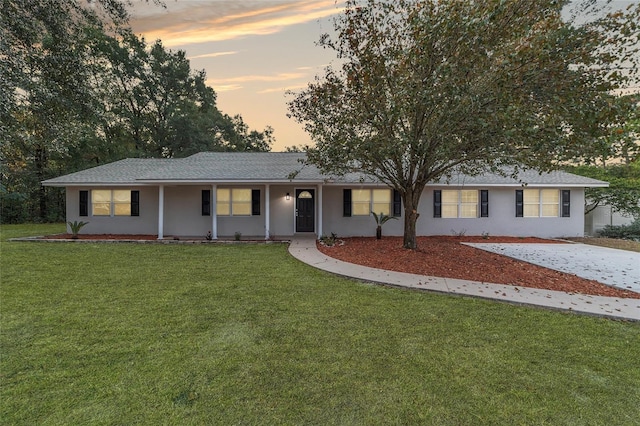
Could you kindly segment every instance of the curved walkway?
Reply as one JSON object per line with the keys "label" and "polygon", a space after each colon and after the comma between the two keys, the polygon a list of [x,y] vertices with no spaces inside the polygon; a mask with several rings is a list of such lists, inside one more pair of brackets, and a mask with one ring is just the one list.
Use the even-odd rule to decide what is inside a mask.
{"label": "curved walkway", "polygon": [[400,287],[490,299],[516,304],[529,305],[625,320],[640,321],[640,299],[626,299],[610,297],[575,294],[564,292],[514,286],[418,275],[384,270],[347,263],[327,256],[318,251],[314,237],[297,237],[292,239],[289,248],[291,255],[301,261],[319,269],[339,275],[376,283]]}

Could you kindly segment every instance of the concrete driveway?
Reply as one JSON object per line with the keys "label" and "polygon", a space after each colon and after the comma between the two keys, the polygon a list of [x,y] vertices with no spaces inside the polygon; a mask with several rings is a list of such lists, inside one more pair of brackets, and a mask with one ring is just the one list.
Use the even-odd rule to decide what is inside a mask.
{"label": "concrete driveway", "polygon": [[530,244],[508,243],[466,243],[467,245],[491,252],[503,255],[548,268],[590,279],[609,285],[628,290],[640,292],[640,253],[583,244],[568,243],[564,244]]}

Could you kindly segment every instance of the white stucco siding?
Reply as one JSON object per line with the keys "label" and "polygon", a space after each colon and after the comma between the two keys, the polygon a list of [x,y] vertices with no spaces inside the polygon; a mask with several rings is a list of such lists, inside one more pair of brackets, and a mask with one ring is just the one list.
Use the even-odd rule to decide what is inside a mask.
{"label": "white stucco siding", "polygon": [[[490,235],[533,236],[549,238],[579,236],[583,235],[584,219],[583,214],[584,192],[583,188],[557,188],[571,190],[571,217],[540,217],[534,218],[516,217],[515,206],[515,188],[474,188],[428,187],[424,192],[418,208],[419,216],[417,224],[417,236],[462,234],[469,235],[481,235],[486,232]],[[487,189],[489,193],[489,217],[463,218],[434,218],[433,194],[436,189]],[[374,236],[376,225],[372,216],[359,216],[343,217],[343,187],[324,187],[324,218],[323,227],[325,235],[336,234],[340,236]],[[383,226],[383,235],[403,236],[404,218],[404,205],[401,218],[389,221]]]}
{"label": "white stucco siding", "polygon": [[[158,199],[158,192],[156,187],[143,187],[132,186],[130,187],[101,187],[97,188],[77,187],[67,187],[66,192],[66,213],[67,221],[81,221],[90,222],[79,233],[84,234],[136,234],[157,235]],[[140,216],[93,216],[91,206],[91,196],[90,194],[92,189],[117,189],[138,190],[140,194]],[[88,216],[79,216],[79,194],[81,190],[85,190],[89,191],[89,197]]]}
{"label": "white stucco siding", "polygon": [[206,216],[202,215],[202,190],[211,190],[212,186],[165,186],[164,191],[164,238],[175,236],[181,237],[188,236],[193,237],[200,236],[204,238],[211,229],[212,220],[210,216]]}
{"label": "white stucco siding", "polygon": [[[270,232],[272,237],[277,238],[293,236],[294,232],[295,191],[293,186],[288,186],[272,185],[270,188],[270,217],[271,221]],[[289,195],[289,200],[285,200],[287,192]]]}
{"label": "white stucco siding", "polygon": [[584,192],[583,188],[557,188],[558,190],[567,189],[571,191],[570,217],[516,217],[515,196],[516,188],[471,188],[467,187],[463,189],[487,189],[489,193],[489,217],[465,218],[434,218],[434,207],[433,198],[434,190],[457,189],[462,188],[432,187],[426,189],[421,201],[420,216],[417,226],[417,235],[452,235],[456,234],[479,235],[486,233],[490,235],[521,236],[534,236],[546,238],[583,236],[584,222],[583,208],[584,198]]}
{"label": "white stucco siding", "polygon": [[[351,187],[343,186],[328,186],[323,188],[323,232],[326,236],[334,233],[339,236],[375,236],[376,232],[376,223],[372,215],[364,216],[353,215],[349,217],[343,216],[343,189],[356,189],[360,187],[356,186]],[[397,220],[389,220],[383,227],[383,235],[402,235],[404,224],[404,210],[402,216],[397,218]]]}

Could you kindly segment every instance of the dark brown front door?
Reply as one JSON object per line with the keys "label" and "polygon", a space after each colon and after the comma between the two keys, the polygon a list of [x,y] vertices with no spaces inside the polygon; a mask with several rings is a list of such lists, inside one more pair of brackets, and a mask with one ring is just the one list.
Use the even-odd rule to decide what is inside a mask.
{"label": "dark brown front door", "polygon": [[315,214],[314,202],[315,196],[315,191],[312,189],[296,189],[296,232],[314,232],[315,228],[315,224],[314,220]]}

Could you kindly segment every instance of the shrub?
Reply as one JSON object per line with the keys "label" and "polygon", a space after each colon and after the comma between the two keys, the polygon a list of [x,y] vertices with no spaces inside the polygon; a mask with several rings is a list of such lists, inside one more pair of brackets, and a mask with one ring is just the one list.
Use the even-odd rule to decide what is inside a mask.
{"label": "shrub", "polygon": [[597,234],[602,237],[640,241],[640,219],[636,219],[634,222],[629,225],[616,225],[618,226],[607,225],[601,230]]}

